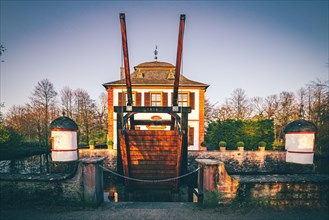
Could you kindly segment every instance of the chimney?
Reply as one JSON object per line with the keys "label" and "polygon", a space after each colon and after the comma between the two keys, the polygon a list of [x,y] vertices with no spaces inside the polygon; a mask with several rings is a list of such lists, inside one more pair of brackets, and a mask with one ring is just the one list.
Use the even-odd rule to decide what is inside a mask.
{"label": "chimney", "polygon": [[125,79],[125,71],[124,67],[120,67],[120,79]]}

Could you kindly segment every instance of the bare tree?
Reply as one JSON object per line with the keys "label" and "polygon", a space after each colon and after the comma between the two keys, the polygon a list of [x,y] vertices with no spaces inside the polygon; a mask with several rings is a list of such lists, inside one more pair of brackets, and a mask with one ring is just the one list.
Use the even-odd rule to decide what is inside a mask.
{"label": "bare tree", "polygon": [[73,110],[74,98],[74,94],[73,90],[68,87],[64,87],[60,92],[61,96],[61,100],[63,109],[68,117],[73,118]]}
{"label": "bare tree", "polygon": [[297,119],[298,119],[298,107],[296,104],[296,99],[294,93],[285,91],[280,93],[279,104],[278,108],[276,112],[275,120],[276,128],[276,138],[279,139],[283,139],[284,135],[283,130],[285,125],[286,125],[291,121]]}
{"label": "bare tree", "polygon": [[239,88],[235,90],[234,90],[229,101],[230,106],[233,112],[236,119],[241,120],[247,119],[251,114],[251,110],[249,102],[249,100],[246,95],[244,90],[240,88]]}
{"label": "bare tree", "polygon": [[85,90],[81,89],[76,89],[74,92],[75,113],[74,116],[75,120],[79,126],[80,138],[86,142],[87,143],[89,142],[91,129],[93,128],[94,124],[94,115],[95,105],[94,100],[91,99],[89,95]]}
{"label": "bare tree", "polygon": [[259,96],[252,98],[251,100],[251,104],[253,112],[254,118],[256,118],[260,120],[264,119],[265,117],[265,105],[264,101],[262,97],[257,97]]}
{"label": "bare tree", "polygon": [[265,111],[266,119],[273,119],[275,117],[275,113],[277,112],[279,104],[278,96],[276,95],[271,95],[266,97],[264,102],[265,106]]}
{"label": "bare tree", "polygon": [[94,114],[95,112],[95,122],[94,133],[98,134],[95,136],[96,141],[106,143],[107,137],[107,119],[108,99],[106,94],[105,93],[101,93],[101,94],[99,97],[97,104],[96,103]]}
{"label": "bare tree", "polygon": [[234,119],[235,117],[234,113],[229,103],[229,100],[227,99],[226,98],[225,103],[215,110],[216,112],[216,118],[222,121],[229,119]]}
{"label": "bare tree", "polygon": [[49,132],[50,116],[49,118],[50,112],[50,108],[54,106],[55,106],[57,93],[54,89],[54,88],[53,84],[47,79],[42,80],[38,82],[38,83],[35,87],[31,97],[30,98],[32,102],[32,107],[37,110],[40,120],[40,141],[46,145],[50,144],[49,143]]}
{"label": "bare tree", "polygon": [[214,104],[213,104],[208,100],[210,99],[205,99],[204,111],[205,117],[205,125],[209,124],[208,123],[216,118],[216,114],[215,113],[216,109],[215,107],[216,103]]}

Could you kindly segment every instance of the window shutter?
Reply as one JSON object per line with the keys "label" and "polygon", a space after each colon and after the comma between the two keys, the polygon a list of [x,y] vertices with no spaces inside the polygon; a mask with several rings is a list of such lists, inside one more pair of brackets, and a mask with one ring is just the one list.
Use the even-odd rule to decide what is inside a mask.
{"label": "window shutter", "polygon": [[118,106],[123,106],[127,105],[125,104],[126,102],[126,98],[124,94],[125,93],[119,92],[118,95]]}
{"label": "window shutter", "polygon": [[137,91],[136,96],[136,106],[141,106],[141,93],[138,93]]}
{"label": "window shutter", "polygon": [[190,145],[194,145],[194,127],[190,127],[189,125],[188,136],[188,143],[189,147]]}
{"label": "window shutter", "polygon": [[189,96],[190,100],[189,99],[190,103],[189,103],[191,108],[192,108],[193,111],[195,108],[195,93],[194,92],[190,92],[190,98]]}
{"label": "window shutter", "polygon": [[144,106],[150,106],[150,94],[151,93],[148,92],[144,93]]}
{"label": "window shutter", "polygon": [[162,93],[162,106],[168,106],[168,93]]}
{"label": "window shutter", "polygon": [[171,106],[173,103],[173,92],[171,92]]}

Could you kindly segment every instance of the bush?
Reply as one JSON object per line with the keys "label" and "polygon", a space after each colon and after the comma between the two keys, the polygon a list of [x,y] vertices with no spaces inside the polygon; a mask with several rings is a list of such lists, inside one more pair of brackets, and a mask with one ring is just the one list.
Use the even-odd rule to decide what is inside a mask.
{"label": "bush", "polygon": [[107,143],[107,145],[113,145],[115,143],[111,140],[108,140]]}
{"label": "bush", "polygon": [[274,141],[274,120],[234,120],[230,119],[228,120],[221,121],[219,120],[215,121],[211,121],[208,125],[205,136],[205,140],[208,144],[208,147],[214,149],[218,149],[219,141],[224,140],[228,143],[226,147],[229,151],[235,149],[235,143],[240,140],[244,141],[246,150],[259,150],[257,145],[259,141],[264,141],[268,144],[266,148],[271,148],[271,146]]}
{"label": "bush", "polygon": [[95,145],[95,140],[90,140],[89,143],[89,145]]}
{"label": "bush", "polygon": [[285,150],[285,146],[280,142],[281,141],[275,140],[273,144],[271,144],[273,145],[269,147],[274,150],[281,151]]}
{"label": "bush", "polygon": [[258,144],[259,147],[263,147],[264,146],[265,147],[266,146],[266,142],[262,141],[261,140]]}
{"label": "bush", "polygon": [[236,144],[237,147],[244,147],[245,145],[243,141],[238,141]]}
{"label": "bush", "polygon": [[219,206],[219,203],[222,199],[222,193],[218,191],[207,191],[205,192],[204,193],[204,198],[202,206],[204,208],[214,208]]}
{"label": "bush", "polygon": [[7,127],[2,123],[0,123],[0,146],[8,146],[19,145],[23,142],[23,138],[21,135],[14,131],[15,130],[9,127]]}
{"label": "bush", "polygon": [[226,147],[227,145],[228,144],[224,141],[220,141],[219,144],[220,147]]}

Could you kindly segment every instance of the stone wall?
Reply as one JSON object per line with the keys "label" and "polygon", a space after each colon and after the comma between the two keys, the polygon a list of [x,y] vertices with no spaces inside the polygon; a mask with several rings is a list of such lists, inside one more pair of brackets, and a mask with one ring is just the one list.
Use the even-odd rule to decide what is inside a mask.
{"label": "stone wall", "polygon": [[104,157],[105,159],[103,163],[103,166],[109,169],[116,171],[117,169],[117,150],[101,149],[92,149],[94,150],[86,149],[79,149],[79,158],[96,157]]}
{"label": "stone wall", "polygon": [[307,182],[303,181],[295,182],[291,181],[287,182],[260,182],[256,183],[240,182],[240,186],[237,193],[241,197],[237,200],[240,202],[247,202],[245,203],[256,201],[254,202],[260,205],[283,206],[328,206],[328,199],[329,189],[328,180],[324,180],[320,181],[314,179]]}
{"label": "stone wall", "polygon": [[295,206],[328,206],[329,202],[329,175],[317,174],[300,174],[288,175],[284,174],[268,175],[230,175],[226,172],[224,163],[217,160],[209,159],[198,159],[199,166],[202,168],[199,172],[199,176],[203,177],[204,181],[199,180],[198,189],[196,193],[205,203],[209,203],[209,199],[213,198],[215,193],[217,197],[216,203],[220,202],[226,204],[248,205]]}
{"label": "stone wall", "polygon": [[48,167],[47,169],[48,154],[39,154],[41,155],[36,155],[16,160],[4,160],[0,161],[0,173],[16,173],[20,174],[43,173],[47,172]]}
{"label": "stone wall", "polygon": [[[313,173],[314,165],[303,165],[287,163],[285,162],[285,158],[286,152],[282,151],[246,151],[228,150],[224,152],[216,151],[188,151],[188,170],[191,171],[196,169],[198,165],[195,160],[196,158],[209,159],[216,159],[225,163],[225,168],[229,174],[238,174],[242,173],[246,174],[263,173]],[[117,162],[117,150],[100,149],[96,149],[92,150],[88,149],[80,149],[79,154],[80,158],[91,157],[105,157],[104,166],[109,169],[116,170]]]}
{"label": "stone wall", "polygon": [[216,151],[190,151],[188,154],[188,166],[191,170],[197,167],[196,158],[203,159],[215,159],[224,162],[226,171],[230,174],[255,174],[259,173],[276,174],[285,174],[308,173],[312,173],[314,170],[314,165],[302,165],[298,164],[286,163],[285,161],[286,151],[246,151],[228,150],[224,152]]}
{"label": "stone wall", "polygon": [[2,206],[38,204],[59,205],[90,205],[94,206],[103,201],[103,170],[97,165],[102,163],[103,158],[86,158],[74,164],[75,168],[72,173],[58,173],[36,174],[18,174],[0,173],[0,205]]}

